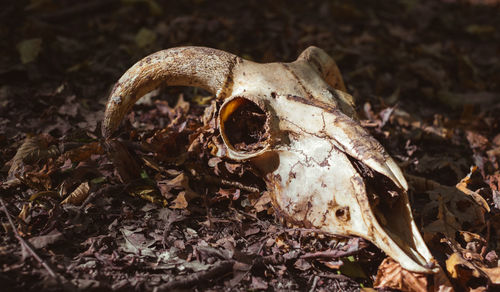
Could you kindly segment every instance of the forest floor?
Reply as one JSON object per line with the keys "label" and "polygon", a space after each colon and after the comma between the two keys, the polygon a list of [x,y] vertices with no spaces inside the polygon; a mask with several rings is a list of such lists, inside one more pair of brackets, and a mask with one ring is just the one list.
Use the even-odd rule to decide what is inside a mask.
{"label": "forest floor", "polygon": [[[97,1],[33,0],[4,2],[0,10],[0,222],[0,286],[3,291],[126,291],[213,290],[352,291],[377,289],[412,291],[491,291],[500,286],[500,113],[500,6],[494,1],[414,1],[219,1],[101,0]],[[113,164],[101,143],[100,125],[109,91],[125,70],[143,57],[160,49],[193,44],[221,49],[257,62],[292,61],[310,44],[322,48],[336,60],[347,85],[347,91],[355,97],[360,121],[384,146],[406,173],[415,221],[442,271],[433,276],[407,272],[372,244],[359,238],[339,238],[302,229],[284,227],[275,217],[264,184],[250,172],[247,165],[212,157],[206,140],[202,147],[190,147],[202,122],[199,117],[210,103],[210,94],[197,89],[177,87],[161,89],[135,106],[121,128],[122,159],[130,159],[126,166]]]}

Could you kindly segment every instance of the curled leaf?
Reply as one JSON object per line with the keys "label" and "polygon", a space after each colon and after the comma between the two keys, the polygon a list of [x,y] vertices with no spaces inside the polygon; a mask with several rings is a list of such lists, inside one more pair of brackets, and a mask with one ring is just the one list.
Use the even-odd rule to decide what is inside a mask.
{"label": "curled leaf", "polygon": [[457,280],[465,287],[467,283],[472,278],[479,278],[482,276],[480,271],[475,265],[470,262],[466,260],[458,253],[453,253],[446,261],[446,268],[451,277]]}
{"label": "curled leaf", "polygon": [[88,182],[83,182],[85,183],[80,184],[67,198],[60,203],[62,204],[66,204],[68,203],[76,205],[80,205],[88,196],[90,187]]}
{"label": "curled leaf", "polygon": [[488,204],[484,198],[476,192],[473,191],[468,188],[468,185],[470,182],[472,174],[479,168],[476,166],[472,166],[474,167],[471,167],[470,173],[457,184],[456,187],[458,189],[464,193],[472,198],[477,204],[483,208],[488,212],[490,212],[490,208]]}
{"label": "curled leaf", "polygon": [[424,274],[411,272],[404,269],[398,263],[391,259],[392,258],[387,257],[382,263],[379,268],[374,285],[374,287],[379,288],[390,288],[405,291],[423,292],[428,291],[427,286],[427,276]]}
{"label": "curled leaf", "polygon": [[104,150],[99,142],[93,142],[81,146],[77,148],[66,151],[63,155],[61,159],[70,159],[72,163],[77,162],[84,161],[90,159],[91,155],[96,154],[103,154]]}
{"label": "curled leaf", "polygon": [[173,206],[172,204],[171,208],[176,209],[183,209],[187,208],[188,204],[188,202],[186,198],[186,192],[184,191],[178,194],[176,199],[173,202]]}
{"label": "curled leaf", "polygon": [[41,160],[58,156],[60,154],[59,150],[56,145],[48,146],[48,145],[53,138],[49,135],[44,134],[36,136],[27,136],[23,143],[18,149],[15,155],[11,161],[11,166],[8,173],[10,179],[14,178],[16,175],[20,174],[22,175],[24,171],[23,168],[25,164],[29,164],[38,160]]}
{"label": "curled leaf", "polygon": [[47,197],[47,196],[55,198],[59,197],[59,195],[57,192],[51,191],[40,191],[42,192],[38,192],[30,196],[29,200],[32,201],[36,200],[40,198]]}
{"label": "curled leaf", "polygon": [[155,187],[148,185],[139,185],[127,189],[128,193],[132,196],[141,198],[152,203],[164,206],[168,205],[167,204],[167,202],[161,195]]}
{"label": "curled leaf", "polygon": [[28,136],[23,143],[18,149],[15,155],[11,161],[11,166],[8,173],[10,178],[14,177],[15,173],[17,173],[23,165],[25,159],[31,153],[36,150],[40,148],[40,142],[38,138],[36,136],[32,137]]}

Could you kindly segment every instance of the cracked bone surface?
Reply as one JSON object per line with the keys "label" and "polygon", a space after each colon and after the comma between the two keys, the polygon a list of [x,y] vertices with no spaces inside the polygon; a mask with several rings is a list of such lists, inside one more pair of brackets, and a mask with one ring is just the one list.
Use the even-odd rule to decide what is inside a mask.
{"label": "cracked bone surface", "polygon": [[277,214],[295,225],[320,229],[329,233],[346,236],[353,235],[368,239],[408,270],[429,273],[433,271],[434,261],[417,228],[412,216],[407,194],[407,183],[401,170],[380,144],[358,123],[354,108],[353,98],[347,93],[340,73],[333,59],[321,49],[309,46],[293,63],[275,63],[259,64],[219,50],[201,47],[180,47],[161,51],[146,57],[134,65],[122,76],[113,89],[107,104],[102,129],[104,138],[110,139],[125,115],[139,98],[160,85],[200,87],[213,93],[222,103],[215,118],[226,149],[226,158],[249,163],[265,181]]}

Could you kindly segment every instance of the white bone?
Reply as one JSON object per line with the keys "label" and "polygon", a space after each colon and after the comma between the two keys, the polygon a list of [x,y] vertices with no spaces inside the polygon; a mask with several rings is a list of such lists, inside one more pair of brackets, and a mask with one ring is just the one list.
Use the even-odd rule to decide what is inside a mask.
{"label": "white bone", "polygon": [[[432,267],[434,261],[422,238],[412,217],[407,194],[408,185],[400,168],[379,143],[357,122],[353,98],[347,93],[340,73],[334,61],[323,50],[313,47],[306,49],[295,62],[261,64],[245,60],[231,54],[212,49],[196,47],[184,47],[162,51],[147,57],[136,64],[125,73],[114,88],[107,105],[103,126],[103,137],[109,139],[133,104],[144,94],[163,83],[170,85],[198,86],[208,90],[224,101],[222,106],[215,118],[226,148],[226,157],[234,160],[247,161],[259,171],[266,183],[278,215],[295,224],[318,228],[334,234],[361,236],[371,241],[408,270],[427,273],[435,271]],[[265,126],[266,139],[252,149],[237,149],[230,141],[234,136],[228,130],[227,124],[243,104],[253,104],[266,114]],[[392,181],[399,195],[391,200],[388,190],[382,189],[383,194],[370,194],[364,175],[358,167],[366,167],[372,176],[372,170]],[[379,195],[379,202],[370,198]]]}

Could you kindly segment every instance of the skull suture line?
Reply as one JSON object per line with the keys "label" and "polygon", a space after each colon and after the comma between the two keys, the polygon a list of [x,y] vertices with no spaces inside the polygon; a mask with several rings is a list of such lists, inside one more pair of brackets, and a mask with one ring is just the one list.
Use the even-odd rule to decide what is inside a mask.
{"label": "skull suture line", "polygon": [[[309,47],[293,63],[278,63],[258,64],[219,50],[200,47],[180,47],[157,52],[138,62],[123,75],[113,89],[107,105],[102,129],[104,138],[109,140],[125,115],[139,98],[163,83],[170,86],[194,86],[203,88],[216,95],[223,103],[216,117],[219,130],[226,148],[226,158],[250,163],[261,175],[265,181],[278,215],[293,223],[340,235],[356,235],[371,241],[408,270],[427,273],[432,272],[433,259],[418,230],[412,216],[406,191],[408,186],[401,170],[379,143],[357,121],[352,97],[347,93],[340,73],[333,59],[319,48]],[[259,115],[262,121],[259,138],[236,136],[233,129],[242,112]]]}

